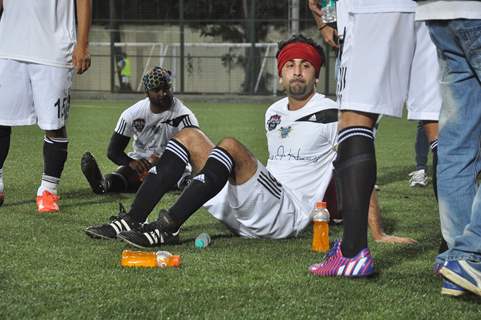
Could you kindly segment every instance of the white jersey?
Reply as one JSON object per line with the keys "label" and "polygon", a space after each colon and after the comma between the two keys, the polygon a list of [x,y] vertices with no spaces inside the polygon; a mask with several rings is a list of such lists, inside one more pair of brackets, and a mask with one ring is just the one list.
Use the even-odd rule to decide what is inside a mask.
{"label": "white jersey", "polygon": [[147,158],[153,155],[160,156],[164,151],[169,139],[182,129],[186,127],[198,127],[198,122],[194,114],[178,99],[174,97],[174,103],[171,109],[157,114],[151,111],[149,98],[145,98],[127,109],[122,113],[115,128],[115,132],[119,134],[130,138],[133,137],[133,152],[128,155],[134,159]]}
{"label": "white jersey", "polygon": [[75,0],[3,0],[4,11],[0,21],[0,58],[31,62],[59,67],[72,67],[72,54],[76,41],[75,10]]}
{"label": "white jersey", "polygon": [[296,194],[299,199],[305,204],[309,210],[313,208],[316,201],[321,201],[332,177],[333,163],[336,156],[335,148],[337,133],[337,124],[338,108],[337,103],[317,92],[303,108],[293,111],[288,110],[288,99],[284,98],[270,106],[266,112],[265,119],[265,125],[268,145],[269,157],[266,167],[279,182]]}
{"label": "white jersey", "polygon": [[415,12],[416,6],[415,1],[409,0],[341,0],[344,2],[349,2],[346,4],[349,8],[349,12],[356,13],[367,13],[390,12]]}

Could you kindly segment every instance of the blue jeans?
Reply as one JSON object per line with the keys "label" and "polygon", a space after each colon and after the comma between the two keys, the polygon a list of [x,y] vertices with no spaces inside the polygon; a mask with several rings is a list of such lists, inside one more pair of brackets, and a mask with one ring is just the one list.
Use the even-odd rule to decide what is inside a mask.
{"label": "blue jeans", "polygon": [[447,21],[430,21],[428,25],[432,39],[437,47],[441,66],[441,85],[443,100],[439,124],[438,165],[438,185],[439,205],[442,233],[448,244],[449,250],[437,257],[438,262],[463,259],[481,261],[481,193],[476,184],[476,177],[481,168],[480,150],[481,136],[481,20],[470,20],[458,19]]}

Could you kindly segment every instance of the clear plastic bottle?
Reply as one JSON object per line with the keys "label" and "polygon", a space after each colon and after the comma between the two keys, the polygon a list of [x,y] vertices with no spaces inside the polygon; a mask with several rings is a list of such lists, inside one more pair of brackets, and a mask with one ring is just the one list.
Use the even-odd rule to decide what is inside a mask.
{"label": "clear plastic bottle", "polygon": [[154,252],[150,251],[140,251],[122,250],[121,265],[124,267],[149,267],[153,268],[156,267],[160,268],[175,267],[179,267],[181,263],[181,259],[179,255],[173,255],[167,251],[160,251]]}
{"label": "clear plastic bottle", "polygon": [[329,224],[330,216],[327,207],[326,202],[320,202],[319,200],[316,204],[311,214],[313,223],[313,233],[311,249],[315,252],[327,252],[329,249]]}
{"label": "clear plastic bottle", "polygon": [[332,23],[336,21],[337,20],[336,11],[336,3],[335,5],[336,0],[319,0],[319,3],[322,10],[323,14],[321,18],[324,23]]}
{"label": "clear plastic bottle", "polygon": [[205,248],[206,247],[210,244],[211,240],[210,236],[206,233],[205,232],[198,235],[195,240],[195,247],[201,249]]}

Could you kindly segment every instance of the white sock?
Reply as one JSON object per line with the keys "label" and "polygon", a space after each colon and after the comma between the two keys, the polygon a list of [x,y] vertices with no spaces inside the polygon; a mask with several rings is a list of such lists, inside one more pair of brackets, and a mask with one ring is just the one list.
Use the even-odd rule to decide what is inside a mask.
{"label": "white sock", "polygon": [[0,168],[0,192],[3,192],[4,190],[3,174],[3,168]]}
{"label": "white sock", "polygon": [[42,177],[41,184],[37,191],[37,196],[41,196],[44,191],[47,191],[54,194],[57,194],[57,188],[60,181],[60,179],[55,177],[49,176],[48,176],[44,174]]}

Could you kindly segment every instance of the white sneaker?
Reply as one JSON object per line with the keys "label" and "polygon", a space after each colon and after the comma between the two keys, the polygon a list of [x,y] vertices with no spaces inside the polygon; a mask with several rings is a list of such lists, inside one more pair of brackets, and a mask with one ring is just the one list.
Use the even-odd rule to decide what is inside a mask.
{"label": "white sneaker", "polygon": [[421,170],[414,171],[410,173],[409,174],[410,179],[409,182],[410,187],[420,186],[423,187],[427,186],[428,182],[428,178],[426,173],[424,169],[419,169]]}

